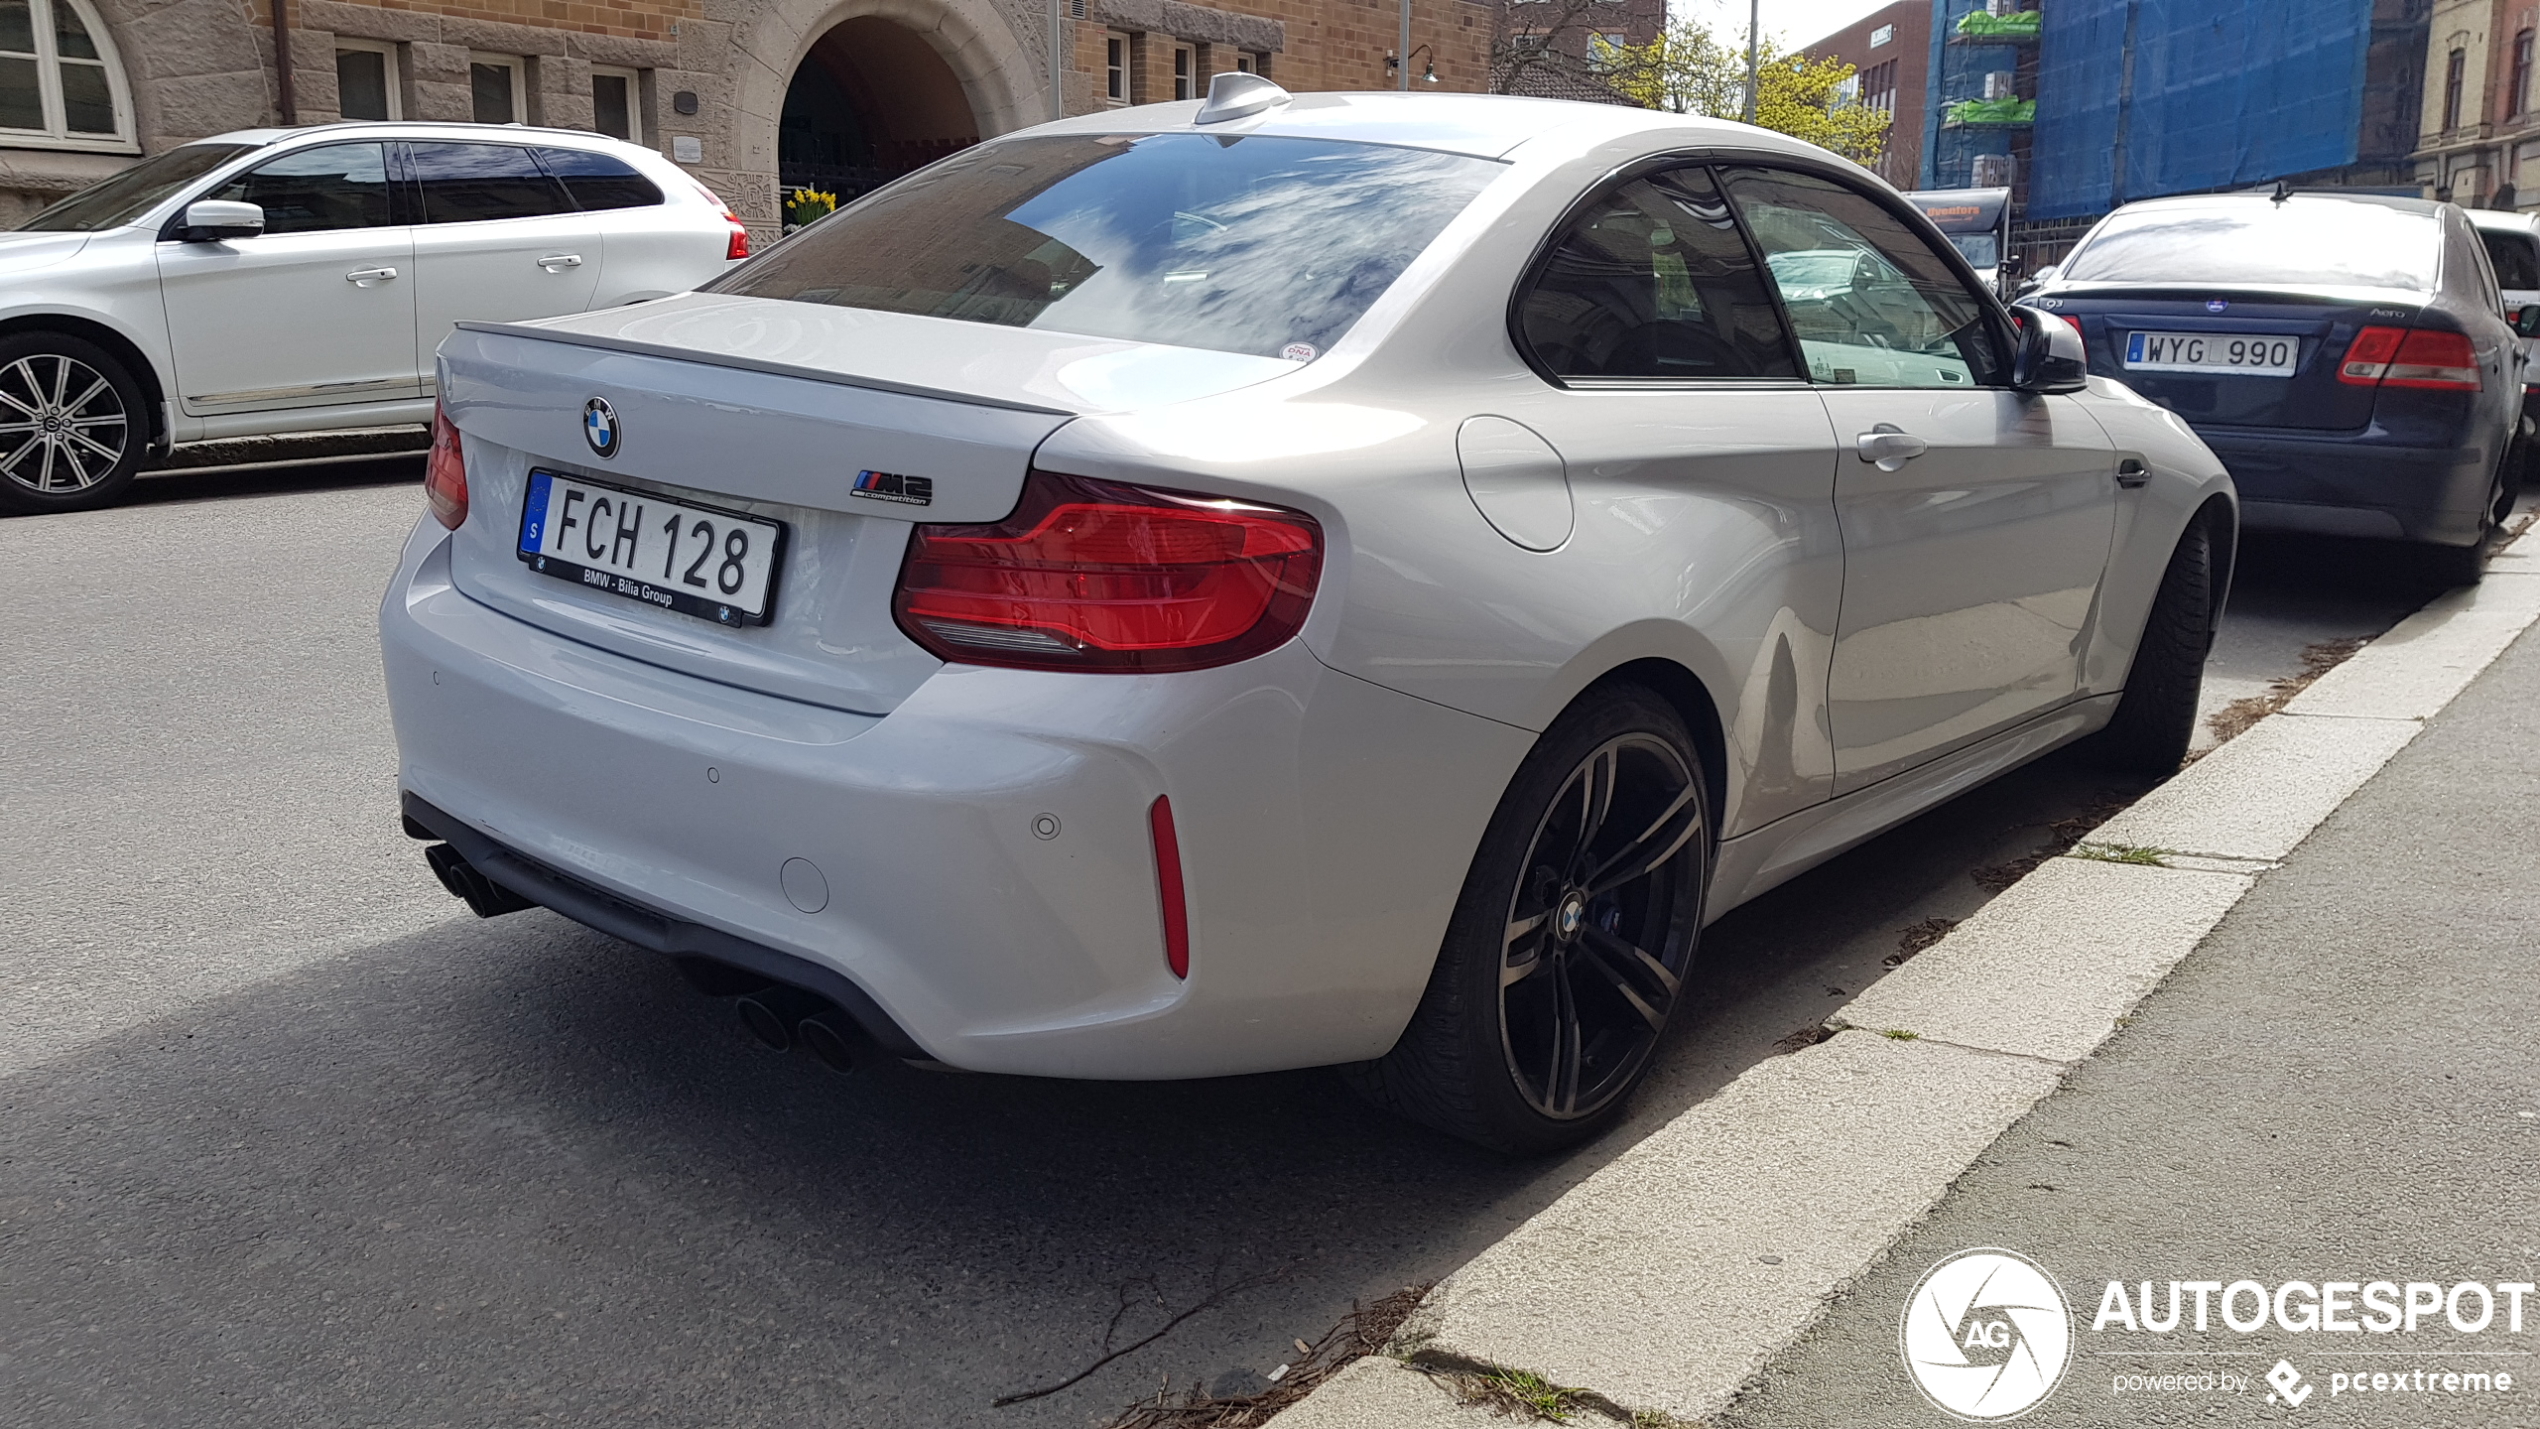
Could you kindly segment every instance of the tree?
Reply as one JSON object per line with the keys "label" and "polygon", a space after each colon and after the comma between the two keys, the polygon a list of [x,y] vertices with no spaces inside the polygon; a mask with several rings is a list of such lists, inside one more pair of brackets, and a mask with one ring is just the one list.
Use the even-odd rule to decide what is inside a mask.
{"label": "tree", "polygon": [[1491,92],[1625,104],[1641,103],[1634,95],[1645,79],[1640,72],[1650,47],[1616,43],[1605,28],[1622,22],[1609,0],[1502,0],[1497,9],[1491,53]]}
{"label": "tree", "polygon": [[[1864,164],[1874,164],[1883,153],[1892,116],[1857,103],[1846,87],[1857,69],[1841,60],[1784,52],[1768,38],[1758,49],[1757,124],[1819,145]],[[1738,118],[1743,114],[1746,84],[1744,35],[1720,36],[1688,18],[1675,22],[1651,45],[1628,48],[1614,68],[1617,90],[1645,107],[1723,118]]]}
{"label": "tree", "polygon": [[1794,54],[1777,56],[1759,69],[1757,124],[1818,145],[1868,166],[1882,157],[1893,117],[1887,112],[1862,105],[1846,86],[1857,74],[1855,65],[1832,58]]}

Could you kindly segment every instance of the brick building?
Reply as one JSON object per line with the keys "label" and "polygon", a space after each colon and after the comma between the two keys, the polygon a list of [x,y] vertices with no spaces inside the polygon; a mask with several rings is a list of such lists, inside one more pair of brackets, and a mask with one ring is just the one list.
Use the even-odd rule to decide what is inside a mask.
{"label": "brick building", "polygon": [[1892,115],[1886,151],[1874,170],[1901,189],[1918,187],[1930,69],[1932,5],[1929,0],[1898,0],[1864,19],[1818,41],[1797,47],[1800,54],[1841,60],[1856,67],[1856,101]]}
{"label": "brick building", "polygon": [[[380,118],[530,123],[596,129],[660,148],[769,232],[778,224],[779,181],[858,190],[958,147],[1049,118],[1050,0],[0,0],[0,227],[145,155],[196,137],[261,125]],[[1168,0],[1058,0],[1067,113],[1202,94],[1214,73],[1254,69],[1295,90],[1393,88],[1403,4],[1411,7],[1411,73],[1421,88],[1485,89],[1495,10],[1478,0],[1239,0],[1239,9]],[[277,17],[289,63],[276,71]]]}

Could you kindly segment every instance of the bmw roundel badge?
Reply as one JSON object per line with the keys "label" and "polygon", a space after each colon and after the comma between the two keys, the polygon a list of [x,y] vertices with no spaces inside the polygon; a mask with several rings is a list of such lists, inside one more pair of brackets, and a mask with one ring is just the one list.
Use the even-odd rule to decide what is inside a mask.
{"label": "bmw roundel badge", "polygon": [[621,434],[617,417],[611,404],[604,398],[594,397],[585,403],[583,423],[586,440],[592,451],[603,459],[613,457],[620,443]]}
{"label": "bmw roundel badge", "polygon": [[2210,313],[2222,313],[2229,308],[2228,300],[2216,298],[2208,301],[2205,306]]}

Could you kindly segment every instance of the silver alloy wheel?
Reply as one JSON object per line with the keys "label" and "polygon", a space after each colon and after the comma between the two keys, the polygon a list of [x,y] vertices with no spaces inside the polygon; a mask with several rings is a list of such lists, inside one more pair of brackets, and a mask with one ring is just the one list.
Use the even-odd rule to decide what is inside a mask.
{"label": "silver alloy wheel", "polygon": [[1629,1087],[1663,1031],[1692,956],[1706,815],[1698,785],[1677,749],[1653,735],[1633,733],[1601,743],[1576,766],[1539,820],[1509,904],[1500,965],[1500,1032],[1505,1065],[1522,1096],[1537,1113],[1562,1121],[1593,1115]]}
{"label": "silver alloy wheel", "polygon": [[130,439],[130,419],[122,396],[112,381],[87,364],[64,354],[37,352],[0,366],[0,474],[18,486],[43,495],[60,496],[84,491],[107,479],[121,465]]}

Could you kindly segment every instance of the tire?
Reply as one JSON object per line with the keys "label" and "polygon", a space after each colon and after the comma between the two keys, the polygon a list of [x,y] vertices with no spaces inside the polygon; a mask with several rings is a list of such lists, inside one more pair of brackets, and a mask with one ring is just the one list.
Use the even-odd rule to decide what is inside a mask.
{"label": "tire", "polygon": [[2193,739],[2204,664],[2213,640],[2212,533],[2202,516],[2190,523],[2168,563],[2147,619],[2116,711],[2109,724],[2092,738],[2091,754],[2102,766],[2129,773],[2163,778],[2179,770]]}
{"label": "tire", "polygon": [[1491,1149],[1522,1155],[1555,1151],[1593,1137],[1613,1123],[1646,1070],[1681,996],[1698,943],[1713,854],[1709,793],[1696,747],[1675,708],[1644,687],[1622,685],[1590,693],[1548,729],[1510,782],[1476,852],[1422,1000],[1397,1044],[1383,1059],[1341,1069],[1348,1083],[1378,1107]]}
{"label": "tire", "polygon": [[132,485],[148,440],[147,408],[140,387],[122,363],[95,344],[67,334],[32,331],[0,338],[0,512],[27,514],[95,509],[122,501]]}

